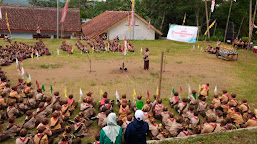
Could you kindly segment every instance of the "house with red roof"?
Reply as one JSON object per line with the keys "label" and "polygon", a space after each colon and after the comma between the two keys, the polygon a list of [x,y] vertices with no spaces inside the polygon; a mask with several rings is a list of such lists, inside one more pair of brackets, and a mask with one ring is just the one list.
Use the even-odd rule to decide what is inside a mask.
{"label": "house with red roof", "polygon": [[106,36],[108,40],[113,40],[114,38],[118,36],[120,40],[125,38],[125,35],[127,39],[142,40],[155,40],[155,36],[158,35],[162,35],[162,32],[156,28],[143,18],[142,17],[135,13],[134,18],[134,26],[132,27],[130,26],[131,12],[132,11],[106,11],[87,22],[81,25],[83,34],[89,38],[94,38],[99,35],[100,36],[104,35]]}
{"label": "house with red roof", "polygon": [[[11,32],[11,38],[18,38],[31,39],[36,37],[37,26],[40,26],[42,38],[56,38],[57,28],[57,8],[39,7],[16,6],[8,6],[3,5],[1,7],[2,19],[0,19],[0,38],[2,38],[9,33],[8,29],[7,29],[5,17],[7,12],[7,14]],[[74,35],[81,32],[80,12],[79,8],[69,8],[67,12],[66,19],[63,24],[59,23],[59,36],[61,35],[65,38],[73,38]],[[59,20],[60,22],[62,12],[62,8],[59,8]]]}

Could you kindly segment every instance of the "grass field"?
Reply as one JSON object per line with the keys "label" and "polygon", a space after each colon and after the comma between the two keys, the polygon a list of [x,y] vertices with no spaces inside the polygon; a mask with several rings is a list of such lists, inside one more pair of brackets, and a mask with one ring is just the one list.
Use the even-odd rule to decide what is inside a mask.
{"label": "grass field", "polygon": [[[177,92],[181,85],[183,90],[181,97],[187,97],[188,91],[188,84],[194,89],[198,91],[199,84],[210,83],[210,95],[214,95],[214,86],[218,85],[218,93],[227,88],[229,93],[236,93],[238,99],[247,98],[252,109],[257,107],[257,55],[250,51],[242,50],[238,50],[239,56],[238,61],[226,61],[216,58],[216,56],[206,53],[200,52],[197,46],[203,47],[203,42],[198,42],[195,51],[191,50],[193,44],[182,43],[165,40],[145,41],[131,41],[136,49],[136,53],[129,53],[125,56],[121,53],[106,52],[85,54],[80,52],[75,45],[75,40],[67,40],[67,44],[73,45],[75,55],[68,55],[67,52],[63,52],[60,48],[62,40],[49,40],[44,40],[45,45],[54,53],[52,56],[45,56],[37,58],[24,60],[22,65],[27,73],[31,75],[33,84],[37,80],[41,86],[44,83],[46,90],[45,94],[50,95],[50,85],[53,86],[54,91],[59,91],[62,97],[64,97],[64,89],[66,88],[68,94],[74,94],[76,100],[79,100],[79,89],[81,88],[84,94],[88,92],[93,92],[93,96],[96,100],[100,100],[100,89],[108,92],[108,97],[114,100],[116,89],[120,95],[127,94],[127,98],[133,99],[133,89],[135,89],[137,94],[142,94],[144,100],[146,97],[146,91],[149,90],[151,97],[156,93],[156,89],[159,83],[159,76],[161,56],[162,50],[165,55],[165,71],[163,74],[161,94],[164,104],[168,105],[168,100],[171,95],[172,86]],[[8,78],[10,79],[12,84],[16,84],[19,77],[14,63],[10,66],[6,67],[2,67],[7,73]],[[150,49],[150,71],[143,71],[143,57],[140,51],[141,47]],[[217,143],[224,143],[225,136],[229,137],[230,134],[222,134],[221,138],[213,139],[211,136],[195,138],[198,140],[187,141],[191,143],[208,143],[208,141],[213,140]],[[92,142],[94,139],[94,135],[98,130],[96,122],[89,128],[89,135],[84,142]],[[128,72],[123,73],[118,70],[123,61],[128,69]],[[24,42],[27,44],[34,45],[36,40],[27,40],[17,39],[18,42]],[[246,131],[246,138],[253,137],[257,138],[256,132]],[[92,68],[93,72],[89,73],[89,64],[88,55],[92,62]],[[17,120],[17,123],[24,121],[24,116]],[[240,136],[241,133],[234,132],[232,136]],[[231,139],[232,143],[240,142],[236,139]],[[205,43],[205,47],[208,44],[215,46],[215,43]],[[1,39],[0,45],[7,45]],[[60,56],[55,52],[60,49]],[[85,40],[83,43],[86,44]]]}

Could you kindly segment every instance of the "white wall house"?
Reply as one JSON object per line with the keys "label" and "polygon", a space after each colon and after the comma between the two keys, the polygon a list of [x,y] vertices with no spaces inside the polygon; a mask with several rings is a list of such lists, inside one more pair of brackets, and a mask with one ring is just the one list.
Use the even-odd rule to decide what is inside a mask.
{"label": "white wall house", "polygon": [[[82,30],[84,35],[90,38],[95,38],[96,36],[105,34],[106,35],[108,40],[113,40],[113,39],[118,36],[122,41],[126,35],[126,39],[135,40],[155,40],[155,35],[156,33],[162,36],[162,32],[161,32],[141,17],[139,15],[135,14],[134,21],[134,26],[130,28],[129,24],[131,15],[130,16],[131,12],[127,11],[106,11],[98,16],[83,24],[82,25]],[[148,28],[149,26],[149,30],[148,32]]]}

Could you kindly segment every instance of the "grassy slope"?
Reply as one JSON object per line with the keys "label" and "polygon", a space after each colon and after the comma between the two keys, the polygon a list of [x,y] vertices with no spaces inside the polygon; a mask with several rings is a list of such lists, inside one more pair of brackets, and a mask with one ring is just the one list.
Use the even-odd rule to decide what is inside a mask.
{"label": "grassy slope", "polygon": [[[162,93],[164,101],[164,104],[168,104],[168,98],[170,94],[171,86],[178,88],[180,84],[186,86],[186,83],[190,83],[192,87],[197,88],[199,83],[205,83],[207,78],[211,77],[212,82],[225,86],[228,90],[237,94],[239,99],[246,96],[252,108],[257,106],[256,98],[257,94],[257,62],[257,55],[251,52],[243,50],[238,51],[239,53],[239,60],[236,62],[230,62],[219,60],[213,55],[202,53],[197,49],[194,51],[189,51],[193,44],[189,44],[160,40],[154,41],[132,41],[132,43],[136,48],[136,54],[130,53],[124,58],[121,53],[90,53],[90,57],[94,60],[99,61],[122,61],[123,59],[126,61],[142,61],[142,56],[139,51],[141,47],[149,47],[151,54],[151,63],[156,64],[160,63],[161,50],[165,52],[166,58],[165,63],[169,66],[173,67],[180,66],[189,66],[194,64],[201,60],[206,61],[210,60],[210,66],[215,63],[219,63],[218,67],[212,68],[214,74],[206,75],[202,74],[198,76],[187,74],[190,76],[171,75],[171,77],[177,77],[176,81],[169,81],[168,76],[164,76],[163,83]],[[61,40],[44,40],[47,47],[54,52],[54,56],[44,57],[40,57],[39,60],[34,59],[33,61],[27,59],[24,63],[25,70],[34,71],[44,69],[50,66],[49,70],[62,67],[66,65],[71,64],[70,68],[76,70],[81,66],[75,63],[81,61],[88,61],[84,53],[82,56],[74,44],[76,40],[67,40],[68,44],[72,44],[76,55],[67,56],[67,53],[60,50],[60,54],[58,57],[55,49],[60,48]],[[122,79],[116,78],[110,82],[99,82],[99,80],[91,80],[84,83],[83,80],[75,79],[77,80],[57,80],[47,79],[44,83],[49,85],[52,84],[55,90],[63,91],[64,85],[69,87],[67,90],[76,95],[78,95],[77,89],[82,85],[94,93],[99,93],[99,87],[103,88],[103,90],[112,91],[118,86],[123,84]],[[143,93],[146,89],[140,89],[143,83],[147,83],[150,93],[151,94],[155,93],[156,87],[158,84],[158,70],[149,74],[147,78],[142,77],[132,76],[131,78],[135,83],[134,87],[138,88],[137,92]],[[223,143],[225,138],[215,139],[210,136],[202,137],[202,136],[189,142],[200,143],[206,143],[210,140],[215,140],[219,143]],[[18,77],[16,73],[9,76],[10,71],[15,71],[14,63],[12,66],[2,68],[9,73],[7,74],[11,80],[12,84],[15,84]],[[93,131],[89,134],[93,134],[100,129],[96,127],[96,123],[89,129]],[[22,40],[18,39],[17,41],[21,41],[31,45],[35,43],[35,40]],[[248,137],[256,137],[256,132],[246,132]],[[126,93],[132,96],[132,91],[130,90],[123,89],[123,93]],[[93,141],[93,135],[91,135],[84,142]],[[219,77],[224,77],[226,81],[215,81]],[[17,123],[24,121],[24,116],[17,120]],[[186,87],[185,89],[182,95],[185,97],[187,93]],[[227,75],[220,75],[220,73],[225,71]],[[233,135],[240,136],[240,133],[235,132]],[[6,45],[1,39],[0,45]],[[200,42],[196,44],[201,46],[204,43]],[[247,62],[245,66],[245,59],[247,55]],[[132,85],[128,82],[123,85]],[[222,135],[223,137],[231,135],[230,134]],[[232,142],[237,142],[237,139],[231,141]],[[215,43],[209,43],[214,46],[215,46]],[[208,69],[210,67],[204,67],[204,69]],[[45,93],[49,93],[48,89]],[[5,143],[11,142],[10,140]]]}

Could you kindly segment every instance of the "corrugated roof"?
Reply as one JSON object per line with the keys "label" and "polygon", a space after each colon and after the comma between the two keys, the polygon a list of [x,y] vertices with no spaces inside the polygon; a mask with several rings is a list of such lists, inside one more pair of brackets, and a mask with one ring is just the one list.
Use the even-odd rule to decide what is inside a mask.
{"label": "corrugated roof", "polygon": [[[2,18],[3,18],[0,22],[0,30],[4,30],[7,31],[6,21],[5,19],[6,11],[7,13],[11,31],[19,31],[23,32],[27,31],[31,32],[32,31],[36,31],[38,24],[41,28],[41,32],[56,32],[57,26],[57,8],[53,8],[43,7],[44,8],[36,7],[14,6],[1,6]],[[67,14],[66,19],[63,25],[64,32],[81,32],[80,12],[79,8],[69,8]],[[59,19],[61,19],[62,9],[61,7],[59,10]],[[61,23],[60,25],[60,32],[61,30]]]}

